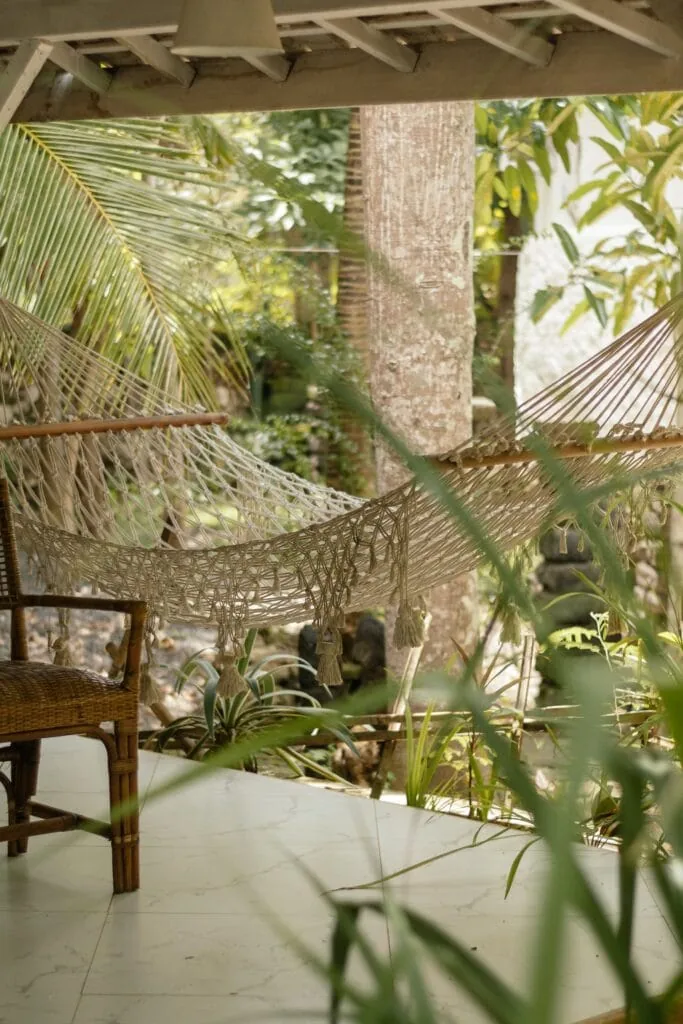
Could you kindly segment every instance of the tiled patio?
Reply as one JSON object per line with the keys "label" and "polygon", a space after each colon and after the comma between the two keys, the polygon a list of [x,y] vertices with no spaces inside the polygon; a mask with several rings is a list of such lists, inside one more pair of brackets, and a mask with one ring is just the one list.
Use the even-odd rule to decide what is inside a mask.
{"label": "tiled patio", "polygon": [[[0,864],[0,1023],[7,1024],[227,1024],[255,1019],[267,1023],[310,1020],[315,1009],[324,1021],[325,991],[317,977],[285,943],[269,915],[277,917],[318,953],[323,953],[330,928],[328,912],[300,868],[303,864],[328,888],[359,883],[466,842],[474,828],[464,820],[442,817],[252,775],[224,771],[147,804],[142,814],[142,889],[135,894],[111,898],[109,846],[85,834],[34,839],[28,857]],[[515,853],[528,839],[522,833],[511,833],[503,840],[441,860],[393,883],[399,896],[463,939],[510,981],[523,985],[528,969],[528,947],[543,868],[542,852],[536,847],[525,857],[508,901],[503,900],[505,877]],[[104,759],[97,743],[67,738],[44,744],[41,798],[72,809],[102,815],[105,787]],[[563,992],[563,1021],[573,1021],[619,1004],[613,980],[584,928],[573,926]],[[661,986],[680,962],[680,955],[647,887],[642,887],[636,944],[641,969],[652,985]],[[585,850],[584,859],[607,904],[614,904],[616,891],[615,859],[611,853]],[[142,783],[146,793],[187,769],[183,761],[142,754]],[[473,1022],[481,1020],[441,977],[431,979],[435,997],[455,1020]],[[389,939],[379,918],[370,927],[377,949],[389,955]]]}

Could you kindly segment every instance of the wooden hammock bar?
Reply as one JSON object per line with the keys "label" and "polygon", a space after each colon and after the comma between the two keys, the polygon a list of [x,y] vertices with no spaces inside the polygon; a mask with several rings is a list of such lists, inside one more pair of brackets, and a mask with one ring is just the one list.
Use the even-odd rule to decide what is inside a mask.
{"label": "wooden hammock bar", "polygon": [[22,424],[0,427],[0,441],[17,440],[46,437],[56,437],[71,435],[132,432],[138,430],[146,430],[164,428],[177,428],[193,426],[220,425],[226,423],[229,417],[223,413],[185,413],[177,415],[138,417],[112,420],[96,419],[36,424]]}
{"label": "wooden hammock bar", "polygon": [[[580,720],[581,712],[578,706],[569,705],[547,708],[542,711],[528,713],[523,716],[513,709],[499,711],[491,718],[495,725],[502,728],[516,727],[527,733],[559,732],[571,722]],[[357,742],[371,741],[380,743],[392,740],[406,740],[405,716],[400,714],[364,714],[355,716],[345,716],[344,723],[349,730],[356,726],[371,726],[367,732],[359,733],[354,737]],[[465,712],[433,712],[430,719],[430,734],[435,734],[441,726],[454,726],[461,721],[463,735],[479,732],[471,727],[471,716]],[[643,725],[651,715],[650,711],[636,710],[637,711],[610,712],[603,715],[606,726],[634,728]],[[333,734],[322,729],[296,742],[307,748],[327,747],[339,741]],[[412,716],[414,731],[420,731],[426,712],[415,711]]]}
{"label": "wooden hammock bar", "polygon": [[[634,437],[614,439],[600,439],[584,444],[573,444],[557,447],[552,447],[548,450],[554,457],[564,459],[581,458],[627,452],[633,452],[683,446],[683,432],[664,437]],[[539,461],[539,452],[529,449],[520,451],[506,452],[480,456],[465,454],[459,461],[435,457],[430,457],[428,461],[436,468],[443,470],[458,464],[464,469],[474,469],[489,466],[520,464]]]}

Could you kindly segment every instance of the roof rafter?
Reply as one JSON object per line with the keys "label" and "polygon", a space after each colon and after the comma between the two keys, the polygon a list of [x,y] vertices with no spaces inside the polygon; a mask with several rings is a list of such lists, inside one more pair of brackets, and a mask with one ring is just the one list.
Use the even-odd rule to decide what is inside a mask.
{"label": "roof rafter", "polygon": [[669,26],[679,33],[683,33],[683,3],[679,0],[650,0],[650,4],[655,14],[661,21]]}
{"label": "roof rafter", "polygon": [[683,38],[662,23],[612,0],[553,0],[559,7],[586,20],[635,43],[668,57],[683,57]]}
{"label": "roof rafter", "polygon": [[36,39],[29,39],[20,45],[0,75],[0,131],[2,131],[12,119],[20,104],[31,88],[36,77],[48,59],[52,50],[52,44]]}
{"label": "roof rafter", "polygon": [[196,74],[196,70],[191,63],[186,62],[174,54],[165,46],[152,37],[143,35],[119,36],[118,41],[144,63],[154,68],[185,86],[189,88]]}
{"label": "roof rafter", "polygon": [[[38,37],[54,41],[70,41],[138,35],[174,35],[178,26],[183,0],[72,0],[68,4],[61,0],[0,0],[0,45],[11,45],[24,38]],[[415,0],[273,0],[273,10],[278,24],[298,24],[315,22],[321,19],[344,19],[369,16],[410,14],[416,10]],[[442,0],[439,6],[445,10],[477,6],[484,0]],[[488,6],[509,5],[510,0],[486,0]]]}
{"label": "roof rafter", "polygon": [[283,56],[277,55],[261,55],[245,54],[243,57],[248,63],[274,81],[282,83],[287,79],[292,68],[292,62]]}
{"label": "roof rafter", "polygon": [[96,93],[104,93],[109,89],[113,77],[111,73],[100,67],[97,63],[64,42],[59,42],[52,44],[48,44],[51,48],[49,56],[49,60],[56,64],[63,70],[70,74]]}
{"label": "roof rafter", "polygon": [[447,22],[451,23],[480,39],[532,65],[543,66],[548,64],[553,54],[553,44],[522,27],[514,27],[502,19],[484,10],[474,8],[467,10],[445,9],[438,3],[427,8],[432,14]]}
{"label": "roof rafter", "polygon": [[358,19],[331,19],[318,17],[315,21],[329,32],[343,39],[352,46],[356,46],[372,56],[398,71],[409,73],[413,71],[418,59],[418,54],[410,48],[399,43],[392,37],[365,23]]}

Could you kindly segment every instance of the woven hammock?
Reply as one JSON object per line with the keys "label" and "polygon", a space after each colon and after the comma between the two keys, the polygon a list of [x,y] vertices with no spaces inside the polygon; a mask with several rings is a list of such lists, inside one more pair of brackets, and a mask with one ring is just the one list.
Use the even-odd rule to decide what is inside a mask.
{"label": "woven hammock", "polygon": [[[84,584],[117,597],[144,598],[161,620],[216,623],[236,649],[247,628],[312,620],[320,628],[321,675],[326,682],[338,681],[339,624],[344,612],[392,603],[399,607],[395,639],[399,648],[418,644],[423,592],[478,565],[483,557],[476,544],[430,492],[412,480],[378,499],[363,502],[274,469],[233,442],[222,426],[211,425],[94,432],[23,438],[0,428],[21,547],[34,561],[46,586],[64,593]],[[578,487],[591,487],[619,472],[635,480],[652,470],[676,471],[682,457],[678,399],[681,391],[683,297],[679,298],[527,403],[480,438],[432,460],[464,506],[502,551],[532,539],[559,512],[557,495],[536,454],[540,436],[561,456]],[[6,301],[0,300],[0,411],[6,426],[189,414],[193,411]]]}

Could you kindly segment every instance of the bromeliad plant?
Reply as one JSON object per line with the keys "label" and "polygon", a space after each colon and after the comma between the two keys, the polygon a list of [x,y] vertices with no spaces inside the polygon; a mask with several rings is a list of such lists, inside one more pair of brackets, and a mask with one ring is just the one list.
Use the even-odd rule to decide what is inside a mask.
{"label": "bromeliad plant", "polygon": [[[175,688],[177,694],[188,686],[194,686],[201,696],[201,709],[177,719],[157,734],[154,744],[159,751],[180,742],[190,759],[198,760],[282,725],[301,722],[301,738],[318,729],[329,733],[355,750],[351,734],[335,711],[322,707],[316,699],[300,690],[281,688],[277,681],[279,673],[302,667],[315,674],[314,668],[296,656],[285,654],[269,655],[250,666],[250,660],[257,632],[250,630],[245,645],[245,653],[236,666],[245,683],[245,689],[238,693],[226,694],[221,691],[221,676],[214,664],[205,656],[208,651],[203,651],[189,659],[180,671]],[[235,766],[252,773],[259,770],[259,755],[276,756],[297,778],[311,772],[330,781],[343,782],[338,776],[291,741],[267,745],[249,754]]]}

